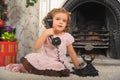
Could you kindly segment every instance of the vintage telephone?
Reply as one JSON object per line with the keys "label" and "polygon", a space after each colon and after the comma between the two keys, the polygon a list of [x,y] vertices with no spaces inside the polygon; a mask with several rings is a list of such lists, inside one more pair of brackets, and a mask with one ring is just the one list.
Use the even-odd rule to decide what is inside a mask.
{"label": "vintage telephone", "polygon": [[[61,43],[61,39],[58,37],[53,38],[52,34],[50,37],[50,38],[52,42],[52,44],[56,47],[60,45]],[[48,17],[50,18],[47,18],[45,22],[46,26],[46,28],[50,28],[52,25],[53,21],[52,17]]]}

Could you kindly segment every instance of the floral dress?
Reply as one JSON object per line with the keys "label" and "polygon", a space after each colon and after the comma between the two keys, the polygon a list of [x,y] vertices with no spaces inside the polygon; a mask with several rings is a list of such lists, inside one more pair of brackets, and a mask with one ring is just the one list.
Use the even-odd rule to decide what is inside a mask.
{"label": "floral dress", "polygon": [[66,57],[67,51],[67,46],[73,43],[74,41],[74,39],[71,34],[70,34],[66,32],[64,35],[60,36],[52,36],[55,37],[59,37],[61,39],[61,43],[58,47],[58,49],[54,46],[52,45],[49,39],[47,39],[44,45],[42,51],[41,49],[40,53],[31,53],[25,56],[24,58],[26,58],[29,63],[37,69],[40,70],[47,70],[45,69],[50,70],[60,71],[65,69],[68,68],[68,64],[69,62],[67,56]]}

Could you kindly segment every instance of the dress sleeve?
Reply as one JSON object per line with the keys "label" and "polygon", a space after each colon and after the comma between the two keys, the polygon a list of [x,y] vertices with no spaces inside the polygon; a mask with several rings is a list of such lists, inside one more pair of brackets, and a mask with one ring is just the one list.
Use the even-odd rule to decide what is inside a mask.
{"label": "dress sleeve", "polygon": [[67,38],[66,42],[67,40],[66,44],[67,46],[73,43],[74,41],[74,37],[70,34],[68,33],[66,37]]}

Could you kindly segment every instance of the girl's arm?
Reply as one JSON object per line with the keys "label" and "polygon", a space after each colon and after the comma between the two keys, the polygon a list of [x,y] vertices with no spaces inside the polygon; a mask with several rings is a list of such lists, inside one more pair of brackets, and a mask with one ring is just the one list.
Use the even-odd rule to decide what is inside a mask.
{"label": "girl's arm", "polygon": [[80,68],[79,67],[79,63],[80,64],[78,60],[78,58],[74,49],[72,45],[73,44],[68,45],[67,47],[69,55],[70,56],[73,63],[76,69]]}
{"label": "girl's arm", "polygon": [[46,40],[49,36],[54,34],[53,28],[49,28],[51,29],[46,29],[39,38],[35,41],[34,46],[35,51],[36,50],[40,49],[45,42]]}

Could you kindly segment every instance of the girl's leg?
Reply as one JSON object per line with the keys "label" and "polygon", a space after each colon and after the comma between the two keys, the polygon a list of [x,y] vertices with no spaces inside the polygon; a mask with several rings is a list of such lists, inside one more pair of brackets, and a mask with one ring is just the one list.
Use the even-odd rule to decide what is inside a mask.
{"label": "girl's leg", "polygon": [[12,65],[14,64],[7,64],[9,65],[5,66],[5,69],[11,71],[13,66]]}
{"label": "girl's leg", "polygon": [[20,67],[20,72],[27,73],[29,72],[24,68],[23,64],[20,64],[21,68]]}
{"label": "girl's leg", "polygon": [[27,72],[24,68],[22,64],[21,63],[19,64],[10,64],[5,67],[5,69],[13,72]]}

